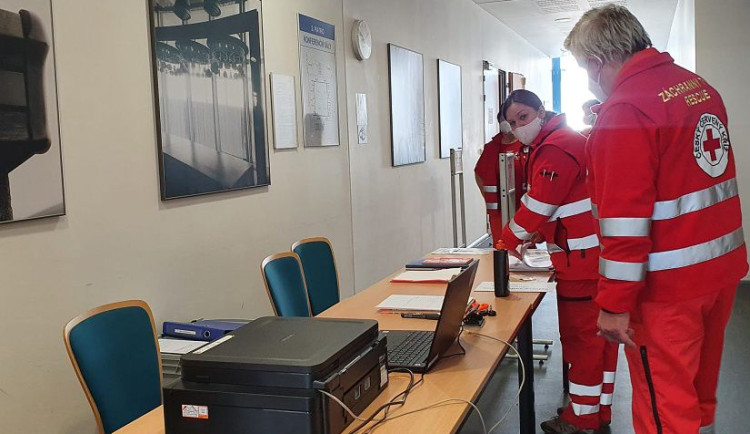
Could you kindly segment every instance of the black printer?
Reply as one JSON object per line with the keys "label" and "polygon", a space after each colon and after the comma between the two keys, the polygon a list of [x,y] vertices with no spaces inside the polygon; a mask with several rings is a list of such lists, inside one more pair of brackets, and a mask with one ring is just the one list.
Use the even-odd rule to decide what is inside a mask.
{"label": "black printer", "polygon": [[337,403],[319,391],[325,391],[337,397],[357,414],[366,408],[388,384],[386,345],[385,337],[379,337],[377,321],[370,320],[335,319],[283,317],[262,317],[181,358],[182,377],[163,388],[166,434],[247,434],[251,433],[338,434],[352,422],[352,417]]}

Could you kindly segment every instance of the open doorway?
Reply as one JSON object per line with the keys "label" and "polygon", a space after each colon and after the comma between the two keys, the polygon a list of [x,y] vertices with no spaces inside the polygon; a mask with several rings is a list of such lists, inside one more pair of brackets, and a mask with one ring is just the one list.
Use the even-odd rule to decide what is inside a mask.
{"label": "open doorway", "polygon": [[484,61],[484,74],[483,78],[484,86],[483,96],[484,102],[484,143],[489,142],[493,137],[499,133],[499,124],[497,120],[497,116],[501,105],[507,97],[509,91],[508,82],[508,74],[503,70],[488,61]]}
{"label": "open doorway", "polygon": [[583,121],[584,113],[582,109],[583,103],[596,97],[588,90],[588,79],[586,71],[578,65],[571,53],[565,53],[560,59],[561,79],[561,111],[567,115],[567,124],[577,131],[583,130],[586,126]]}

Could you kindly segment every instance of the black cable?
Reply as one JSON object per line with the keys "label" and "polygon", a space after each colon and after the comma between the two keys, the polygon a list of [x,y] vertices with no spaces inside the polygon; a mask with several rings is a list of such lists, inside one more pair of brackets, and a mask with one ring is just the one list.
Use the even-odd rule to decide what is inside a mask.
{"label": "black cable", "polygon": [[[421,373],[418,381],[414,382],[408,386],[405,390],[392,398],[391,401],[393,401],[402,395],[404,396],[402,400],[398,402],[404,403],[408,397],[412,390],[424,382],[424,373]],[[367,429],[367,432],[371,432],[377,427],[384,423],[388,420],[388,414],[391,407],[385,408],[383,417]],[[409,372],[413,379],[413,374],[410,370],[403,368],[395,368],[390,372]]]}
{"label": "black cable", "polygon": [[[349,434],[353,434],[364,428],[369,423],[374,420],[377,415],[382,411],[386,411],[383,418],[377,422],[374,426],[376,426],[384,421],[387,416],[387,410],[391,407],[396,405],[400,406],[404,405],[407,398],[412,389],[423,381],[423,374],[419,381],[415,382],[414,373],[408,369],[400,368],[396,368],[388,371],[390,372],[401,372],[408,373],[410,377],[409,383],[405,389],[405,390],[396,395],[388,402],[382,405],[374,411],[372,415],[362,422],[356,427],[349,431]],[[396,400],[403,395],[402,400],[396,401]]]}

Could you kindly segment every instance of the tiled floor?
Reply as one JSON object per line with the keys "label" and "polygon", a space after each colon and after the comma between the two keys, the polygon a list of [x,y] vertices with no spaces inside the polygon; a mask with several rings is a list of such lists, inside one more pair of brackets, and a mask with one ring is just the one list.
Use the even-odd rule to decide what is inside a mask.
{"label": "tiled floor", "polygon": [[[724,356],[718,393],[716,433],[750,433],[750,428],[745,425],[750,399],[750,284],[742,284],[739,289],[732,318],[727,329]],[[534,367],[537,431],[542,432],[538,425],[542,421],[555,416],[556,408],[563,404],[565,397],[562,390],[561,355],[556,317],[557,313],[554,295],[550,294],[544,300],[535,314],[533,324],[535,337],[552,339],[556,342],[548,351],[550,359],[541,366],[537,363]],[[477,403],[489,427],[495,424],[510,406],[514,406],[507,418],[493,433],[519,433],[517,405],[512,401],[518,389],[516,361],[506,360],[501,365]],[[613,422],[610,430],[611,434],[628,434],[633,432],[630,404],[632,390],[630,386],[627,365],[622,349],[618,366],[616,387],[613,405]],[[477,416],[472,412],[459,433],[464,434],[480,434],[481,428]],[[544,352],[543,347],[537,347],[536,352]]]}

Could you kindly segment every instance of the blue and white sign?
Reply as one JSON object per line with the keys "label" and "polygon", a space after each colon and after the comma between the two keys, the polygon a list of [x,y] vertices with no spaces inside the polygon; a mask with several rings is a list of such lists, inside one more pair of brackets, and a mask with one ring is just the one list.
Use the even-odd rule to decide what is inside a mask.
{"label": "blue and white sign", "polygon": [[299,35],[302,105],[304,140],[305,147],[332,146],[339,146],[338,110],[338,95],[336,61],[335,26],[304,15],[299,14]]}

